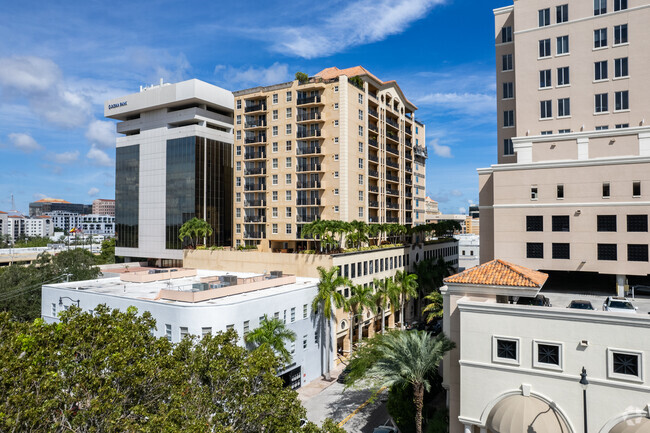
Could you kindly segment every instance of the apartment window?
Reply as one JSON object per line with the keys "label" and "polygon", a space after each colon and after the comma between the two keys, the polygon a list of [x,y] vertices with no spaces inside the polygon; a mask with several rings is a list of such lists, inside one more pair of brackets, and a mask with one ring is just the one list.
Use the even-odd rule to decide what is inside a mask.
{"label": "apartment window", "polygon": [[272,102],[273,104],[277,104],[278,102],[278,94],[273,94],[272,97]]}
{"label": "apartment window", "polygon": [[627,232],[648,232],[648,216],[640,214],[641,215],[627,215]]}
{"label": "apartment window", "polygon": [[537,258],[542,259],[543,257],[543,243],[527,243],[526,246],[527,258]]}
{"label": "apartment window", "polygon": [[562,67],[557,69],[557,86],[562,86],[571,84],[570,83],[569,68],[568,66],[566,67]]}
{"label": "apartment window", "polygon": [[273,142],[272,145],[272,153],[277,153],[279,149],[278,142]]}
{"label": "apartment window", "polygon": [[358,103],[363,104],[363,95],[359,93],[358,96]]}
{"label": "apartment window", "polygon": [[501,33],[502,43],[505,43],[512,42],[512,27],[510,26],[505,26],[507,27],[503,27]]}
{"label": "apartment window", "polygon": [[542,58],[551,56],[551,40],[549,39],[539,40],[539,57]]}
{"label": "apartment window", "polygon": [[339,106],[339,105],[338,103],[334,103],[334,110],[338,110]]}
{"label": "apartment window", "polygon": [[285,190],[285,201],[291,201],[292,199],[292,194],[291,190],[287,190],[286,192]]}
{"label": "apartment window", "polygon": [[504,83],[503,84],[503,99],[512,99],[514,96],[514,83],[512,82],[506,82]]}
{"label": "apartment window", "polygon": [[641,182],[639,181],[634,181],[633,184],[632,193],[633,191],[633,197],[640,197],[641,195]]}
{"label": "apartment window", "polygon": [[552,135],[553,131],[552,130],[549,130],[545,131],[541,131],[541,134],[542,136],[547,135]]}
{"label": "apartment window", "polygon": [[552,343],[540,342],[534,342],[534,349],[535,355],[533,365],[535,367],[549,368],[554,368],[556,369],[562,365],[561,354],[561,345]]}
{"label": "apartment window", "polygon": [[292,182],[292,175],[290,174],[285,174],[285,184],[290,185]]}
{"label": "apartment window", "polygon": [[540,78],[540,88],[548,88],[552,86],[551,72],[550,68],[549,70],[541,70],[539,74]]}
{"label": "apartment window", "polygon": [[339,206],[337,205],[335,206],[334,207],[334,212],[337,213],[339,212]]}
{"label": "apartment window", "polygon": [[286,118],[289,119],[292,117],[292,108],[290,107],[288,108],[286,108]]}
{"label": "apartment window", "polygon": [[181,340],[184,338],[189,336],[189,332],[188,327],[180,327],[180,338]]}
{"label": "apartment window", "polygon": [[502,71],[511,71],[513,68],[512,54],[506,54],[502,56]]}
{"label": "apartment window", "polygon": [[242,131],[238,130],[236,132],[236,138],[237,140],[241,140],[241,132]]}
{"label": "apartment window", "polygon": [[493,361],[500,362],[519,363],[519,353],[518,349],[519,343],[518,339],[511,338],[493,337],[493,344],[494,350],[493,357]]}
{"label": "apartment window", "polygon": [[241,177],[236,177],[236,185],[237,187],[241,187]]}
{"label": "apartment window", "polygon": [[56,312],[57,306],[56,308],[56,303],[52,303],[51,306],[51,316],[56,317]]}
{"label": "apartment window", "polygon": [[597,232],[617,232],[617,215],[597,215]]}
{"label": "apartment window", "polygon": [[334,120],[333,124],[334,124],[335,127],[338,127],[339,126],[339,122],[338,120]]}
{"label": "apartment window", "polygon": [[291,91],[287,91],[286,94],[286,102],[291,102],[292,100],[292,93]]}
{"label": "apartment window", "polygon": [[358,161],[358,167],[359,169],[363,169],[364,167],[364,163],[363,158],[359,158]]}
{"label": "apartment window", "polygon": [[339,173],[340,172],[336,171],[334,173],[334,178],[339,178]]}
{"label": "apartment window", "polygon": [[[277,174],[273,174],[272,177],[272,185],[278,185],[278,176]],[[278,167],[273,167],[276,168]]]}
{"label": "apartment window", "polygon": [[339,137],[334,137],[334,143],[339,143]]}
{"label": "apartment window", "polygon": [[334,195],[339,195],[339,190],[340,189],[336,188],[334,190]]}
{"label": "apartment window", "polygon": [[272,224],[272,234],[278,234],[278,225],[279,224],[276,223]]}
{"label": "apartment window", "polygon": [[627,43],[628,41],[628,26],[627,24],[623,24],[614,27],[614,43],[615,45]]}
{"label": "apartment window", "polygon": [[364,216],[364,209],[363,207],[359,207],[358,210],[358,216],[359,218],[363,218]]}
{"label": "apartment window", "polygon": [[290,124],[286,124],[285,131],[286,135],[291,135],[292,133],[292,125]]}
{"label": "apartment window", "polygon": [[595,112],[598,113],[603,113],[608,111],[608,96],[607,92],[602,94],[596,94],[595,97]]}
{"label": "apartment window", "polygon": [[212,333],[212,328],[210,327],[202,327],[201,329],[201,333],[202,337],[205,337],[207,335],[211,335]]}
{"label": "apartment window", "polygon": [[504,127],[514,127],[514,110],[508,110],[504,111],[504,118],[503,123],[504,121]]}
{"label": "apartment window", "polygon": [[594,15],[598,15],[605,14],[607,11],[607,0],[594,0]]}
{"label": "apartment window", "polygon": [[648,244],[628,244],[628,261],[635,261],[648,262]]}
{"label": "apartment window", "polygon": [[556,22],[558,23],[567,22],[569,18],[568,17],[568,4],[557,6],[556,7]]}
{"label": "apartment window", "polygon": [[597,246],[598,260],[609,261],[617,261],[617,244],[598,244]]}
{"label": "apartment window", "polygon": [[360,120],[364,120],[363,110],[358,110],[358,119]]}
{"label": "apartment window", "polygon": [[279,116],[278,114],[278,110],[273,110],[272,113],[272,120],[278,120]]}
{"label": "apartment window", "polygon": [[616,78],[623,77],[627,77],[628,75],[628,58],[627,57],[623,58],[615,59],[615,76]]}
{"label": "apartment window", "polygon": [[558,216],[552,216],[552,231],[557,232],[570,232],[570,220],[568,215],[562,215]]}
{"label": "apartment window", "polygon": [[241,124],[241,115],[237,115],[236,118],[236,124],[239,125]]}
{"label": "apartment window", "polygon": [[272,191],[272,201],[277,201],[278,199],[278,191]]}
{"label": "apartment window", "polygon": [[607,28],[602,28],[604,29],[600,29],[594,30],[594,48],[599,48],[608,46],[607,45]]}
{"label": "apartment window", "polygon": [[628,7],[627,0],[614,0],[614,11],[626,10]]}
{"label": "apartment window", "polygon": [[543,231],[543,216],[526,216],[526,230],[529,232],[539,232]]}
{"label": "apartment window", "polygon": [[608,74],[607,61],[600,61],[594,63],[595,68],[595,72],[594,79],[597,80],[605,80],[608,78]]}
{"label": "apartment window", "polygon": [[319,335],[317,330],[314,334],[314,341],[317,346],[319,345]]}
{"label": "apartment window", "polygon": [[607,130],[609,129],[608,125],[603,125],[599,126],[596,126],[595,129],[597,131],[603,130]]}
{"label": "apartment window", "polygon": [[277,136],[278,134],[278,126],[273,126],[272,129],[272,134],[273,136]]}
{"label": "apartment window", "polygon": [[364,201],[364,195],[363,191],[359,191],[358,198],[359,196],[359,201]]}
{"label": "apartment window", "polygon": [[552,259],[570,259],[570,243],[552,243]]}
{"label": "apartment window", "polygon": [[358,144],[358,148],[359,152],[364,152],[364,147],[363,142],[359,142]]}
{"label": "apartment window", "polygon": [[605,198],[609,198],[610,196],[610,183],[608,182],[604,182],[602,185],[602,197]]}
{"label": "apartment window", "polygon": [[531,200],[537,200],[538,196],[538,187],[534,186],[532,188],[531,186],[531,191],[530,196]]}
{"label": "apartment window", "polygon": [[504,139],[504,156],[513,155],[514,155],[514,149],[512,139],[508,138],[506,139]]}
{"label": "apartment window", "polygon": [[358,134],[359,136],[363,136],[364,134],[363,130],[363,126],[359,126],[358,129]]}
{"label": "apartment window", "polygon": [[334,86],[334,91],[336,94],[339,90],[339,86]]}
{"label": "apartment window", "polygon": [[538,19],[539,27],[549,26],[551,24],[550,21],[550,8],[545,8],[547,9],[542,9],[538,11]]}
{"label": "apartment window", "polygon": [[303,319],[306,319],[308,316],[308,304],[303,304]]}
{"label": "apartment window", "polygon": [[287,218],[291,218],[292,216],[292,209],[291,207],[287,207],[286,209],[285,207],[285,217]]}
{"label": "apartment window", "polygon": [[288,152],[292,150],[292,142],[290,141],[286,141],[285,146],[285,150]]}
{"label": "apartment window", "polygon": [[242,162],[238,161],[236,163],[236,171],[241,171],[241,163]]}
{"label": "apartment window", "polygon": [[566,35],[565,36],[561,36],[556,38],[556,51],[557,55],[566,54],[570,53],[569,52],[569,37],[570,36]]}
{"label": "apartment window", "polygon": [[641,371],[641,353],[638,353],[608,349],[608,356],[610,359],[609,365],[612,365],[608,370],[608,375],[614,378],[627,379],[636,379],[640,380],[642,378]]}
{"label": "apartment window", "polygon": [[364,182],[363,175],[359,174],[361,175],[358,175],[358,181],[359,185],[363,185]]}
{"label": "apartment window", "polygon": [[236,234],[241,234],[241,224],[236,224]]}
{"label": "apartment window", "polygon": [[272,216],[273,218],[277,218],[278,216],[278,209],[277,207],[273,207],[272,210]]}
{"label": "apartment window", "polygon": [[165,335],[168,340],[168,341],[172,341],[172,325],[170,324],[166,324],[165,327]]}
{"label": "apartment window", "polygon": [[544,101],[540,101],[540,118],[544,119],[548,118],[552,118],[552,101],[550,100],[546,100]]}
{"label": "apartment window", "polygon": [[241,156],[241,146],[236,146],[236,156]]}
{"label": "apartment window", "polygon": [[291,322],[291,323],[295,322],[296,318],[296,308],[292,306],[290,314]]}
{"label": "apartment window", "polygon": [[292,166],[292,158],[290,157],[286,157],[285,160],[285,168],[291,168]]}
{"label": "apartment window", "polygon": [[241,100],[237,100],[236,103],[236,109],[241,109]]}
{"label": "apartment window", "polygon": [[629,108],[629,92],[627,91],[617,91],[619,92],[615,92],[615,110],[617,111],[628,110]]}
{"label": "apartment window", "polygon": [[563,199],[564,197],[564,185],[562,184],[558,184],[556,190],[556,198],[559,199]]}
{"label": "apartment window", "polygon": [[571,115],[570,108],[570,98],[560,98],[562,99],[558,99],[558,117],[566,117]]}
{"label": "apartment window", "polygon": [[615,129],[629,128],[629,124],[627,123],[623,124],[617,124],[615,125]]}

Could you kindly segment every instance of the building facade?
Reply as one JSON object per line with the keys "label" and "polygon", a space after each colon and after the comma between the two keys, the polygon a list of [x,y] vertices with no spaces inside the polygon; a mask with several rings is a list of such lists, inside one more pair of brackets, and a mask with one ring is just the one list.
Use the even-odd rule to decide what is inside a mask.
{"label": "building facade", "polygon": [[31,217],[34,217],[48,214],[52,212],[57,211],[80,214],[92,213],[92,205],[70,203],[70,202],[61,199],[49,198],[45,198],[29,204],[29,213]]}
{"label": "building facade", "polygon": [[115,216],[92,214],[90,215],[84,215],[80,217],[78,227],[84,234],[101,235],[108,237],[114,236],[115,232]]}
{"label": "building facade", "polygon": [[119,121],[117,125],[116,162],[116,254],[128,261],[150,259],[158,265],[170,265],[182,260],[184,243],[179,239],[179,230],[183,223],[195,217],[206,220],[212,226],[213,234],[207,238],[207,245],[228,246],[232,244],[232,189],[233,95],[228,91],[195,79],[173,84],[164,84],[143,88],[140,92],[105,102],[105,116]]}
{"label": "building facade", "polygon": [[650,108],[645,89],[650,76],[650,56],[645,46],[649,31],[650,3],[646,0],[599,0],[595,2],[567,2],[542,0],[534,2],[515,1],[513,6],[494,10],[497,65],[498,115],[498,164],[479,170],[482,263],[498,257],[536,269],[608,276],[607,280],[621,292],[627,284],[647,279],[648,271],[650,164]]}
{"label": "building facade", "polygon": [[398,223],[409,225],[425,223],[425,168],[427,156],[424,125],[415,120],[414,113],[417,108],[407,99],[394,81],[383,82],[361,67],[340,70],[334,67],[326,69],[303,82],[295,81],[271,86],[254,88],[235,92],[235,211],[233,225],[235,245],[257,245],[264,250],[297,250],[307,248],[307,242],[301,238],[301,229],[304,224],[320,219],[349,221],[358,220],[370,223]]}
{"label": "building facade", "polygon": [[480,237],[476,234],[467,233],[465,234],[454,235],[454,238],[458,240],[458,270],[461,272],[466,269],[479,265],[480,261]]}
{"label": "building facade", "polygon": [[427,196],[426,198],[425,196],[425,221],[427,221],[434,218],[434,216],[441,214],[439,207],[438,202],[432,199]]}
{"label": "building facade", "polygon": [[115,216],[115,200],[111,199],[97,199],[93,201],[92,208],[92,214],[96,215],[100,215]]}

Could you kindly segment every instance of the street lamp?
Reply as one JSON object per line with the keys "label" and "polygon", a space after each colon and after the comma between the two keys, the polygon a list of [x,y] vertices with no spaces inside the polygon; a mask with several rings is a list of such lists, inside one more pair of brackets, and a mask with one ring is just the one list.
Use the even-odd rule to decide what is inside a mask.
{"label": "street lamp", "polygon": [[579,382],[583,390],[583,398],[584,420],[584,433],[587,433],[587,405],[586,394],[589,383],[587,379],[587,373],[585,368],[583,365],[580,377],[581,377]]}
{"label": "street lamp", "polygon": [[76,303],[78,308],[79,306],[80,308],[80,300],[75,300],[72,298],[65,296],[63,296],[59,298],[59,306],[63,306],[63,299],[67,299],[71,301],[72,303]]}

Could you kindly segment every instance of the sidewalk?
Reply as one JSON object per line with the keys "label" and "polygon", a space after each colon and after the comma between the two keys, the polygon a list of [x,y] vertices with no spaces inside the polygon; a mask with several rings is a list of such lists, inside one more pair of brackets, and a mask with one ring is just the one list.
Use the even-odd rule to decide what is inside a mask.
{"label": "sidewalk", "polygon": [[325,389],[335,383],[339,375],[345,367],[345,364],[341,363],[336,360],[335,365],[330,371],[331,381],[328,381],[321,377],[308,383],[297,390],[298,398],[303,402],[317,395]]}

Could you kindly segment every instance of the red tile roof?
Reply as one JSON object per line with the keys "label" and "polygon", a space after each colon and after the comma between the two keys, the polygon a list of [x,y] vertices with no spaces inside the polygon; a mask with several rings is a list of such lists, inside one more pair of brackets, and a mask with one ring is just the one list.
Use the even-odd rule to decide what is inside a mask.
{"label": "red tile roof", "polygon": [[547,279],[549,275],[544,273],[497,259],[469,269],[462,272],[444,279],[444,283],[500,286],[519,287],[541,288]]}
{"label": "red tile roof", "polygon": [[62,199],[49,198],[46,198],[36,201],[36,203],[71,203],[67,201]]}

